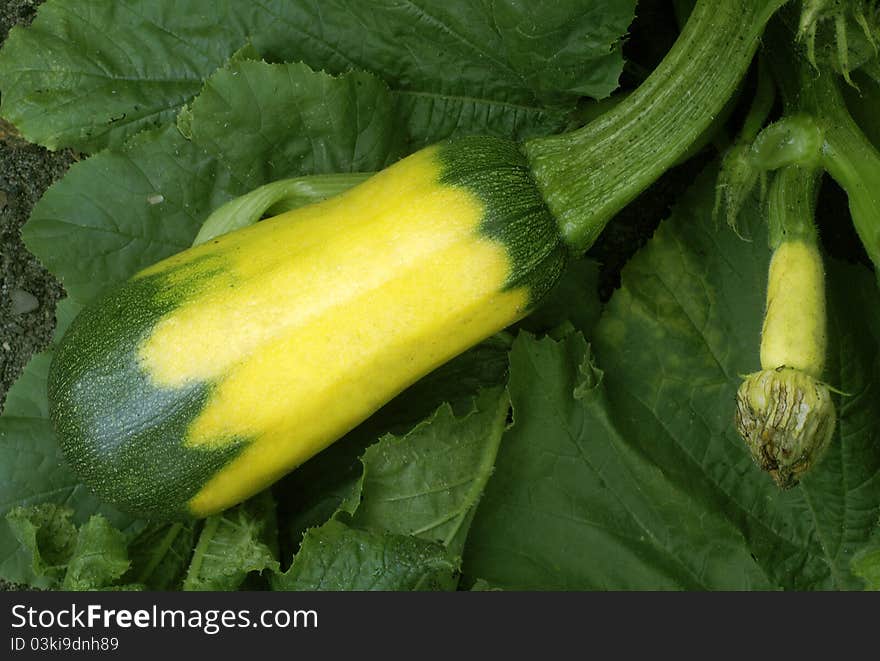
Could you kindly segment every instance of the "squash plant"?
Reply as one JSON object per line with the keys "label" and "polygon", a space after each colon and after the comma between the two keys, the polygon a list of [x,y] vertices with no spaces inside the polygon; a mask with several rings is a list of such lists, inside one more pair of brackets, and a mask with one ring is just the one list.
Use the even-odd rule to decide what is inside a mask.
{"label": "squash plant", "polygon": [[[873,4],[740,0],[688,3],[565,2],[538,18],[516,5],[331,3],[291,2],[276,10],[232,0],[219,4],[227,27],[206,37],[203,2],[94,4],[48,0],[30,28],[14,30],[0,54],[1,112],[33,142],[93,152],[45,194],[22,233],[27,246],[62,278],[68,297],[59,308],[58,344],[34,360],[8,396],[0,431],[5,470],[0,570],[7,580],[68,588],[302,589],[631,588],[859,588],[876,575],[879,499],[877,438],[876,287],[868,267],[823,259],[813,216],[851,216],[871,259],[878,212],[868,94],[843,103],[842,85],[874,85],[878,15]],[[702,171],[625,270],[620,287],[605,304],[598,298],[595,249],[627,214],[664,215],[642,192],[675,165]],[[670,49],[643,71],[633,65],[626,92],[610,97],[622,69],[621,42],[634,12],[646,8],[668,15]],[[850,205],[815,203],[823,167],[843,186]],[[836,111],[809,104],[817,71],[833,89]],[[748,452],[785,487],[782,492],[754,466]],[[746,77],[763,37],[762,70]],[[106,562],[82,571],[96,547]],[[860,150],[832,150],[837,135]],[[782,411],[796,411],[793,424],[777,423]],[[750,104],[741,134],[727,145]]]}

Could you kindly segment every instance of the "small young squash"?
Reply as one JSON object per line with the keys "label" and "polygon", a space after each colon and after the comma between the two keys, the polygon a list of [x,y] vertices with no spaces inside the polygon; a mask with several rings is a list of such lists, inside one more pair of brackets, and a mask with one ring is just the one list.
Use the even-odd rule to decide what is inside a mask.
{"label": "small young squash", "polygon": [[210,515],[249,497],[323,449],[417,379],[475,343],[523,317],[554,283],[564,267],[567,251],[516,143],[490,138],[466,138],[421,150],[338,197],[277,216],[182,252],[143,271],[80,314],[59,346],[49,377],[51,414],[69,463],[102,498],[151,519]]}
{"label": "small young squash", "polygon": [[824,270],[814,218],[820,171],[814,166],[789,165],[777,171],[770,187],[767,206],[770,246],[773,252],[769,267],[765,315],[761,333],[760,356],[761,370],[745,376],[737,394],[736,425],[756,464],[767,471],[779,488],[792,488],[819,462],[831,443],[836,425],[836,412],[830,387],[821,381],[827,350],[827,330]]}

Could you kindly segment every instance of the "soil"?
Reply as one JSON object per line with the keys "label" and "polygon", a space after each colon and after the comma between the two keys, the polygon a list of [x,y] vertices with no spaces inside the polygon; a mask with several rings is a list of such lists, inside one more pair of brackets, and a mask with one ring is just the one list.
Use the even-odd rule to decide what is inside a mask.
{"label": "soil", "polygon": [[[63,288],[26,249],[21,240],[20,228],[27,219],[33,206],[51,184],[61,176],[75,159],[75,153],[68,151],[53,152],[24,141],[10,124],[0,120],[0,404],[32,354],[44,348],[50,342],[55,323],[55,304],[63,295]],[[43,0],[7,0],[0,4],[0,44],[4,41],[11,27],[18,24],[27,24],[33,17],[37,6]]]}
{"label": "soil", "polygon": [[[26,249],[21,240],[20,229],[29,216],[33,206],[49,186],[63,174],[76,157],[71,151],[53,152],[26,142],[10,124],[0,119],[0,408],[10,387],[32,354],[43,349],[51,339],[55,324],[55,305],[63,295],[63,288]],[[41,0],[6,0],[0,3],[0,46],[4,41],[13,25],[25,25],[31,21]],[[25,589],[0,580],[0,590]]]}

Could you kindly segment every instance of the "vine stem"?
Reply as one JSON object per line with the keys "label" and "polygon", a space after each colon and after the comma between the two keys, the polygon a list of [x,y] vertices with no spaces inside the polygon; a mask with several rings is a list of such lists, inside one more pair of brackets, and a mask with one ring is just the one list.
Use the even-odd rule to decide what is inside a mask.
{"label": "vine stem", "polygon": [[537,182],[567,244],[573,252],[580,253],[589,248],[612,217],[676,162],[715,120],[747,71],[767,22],[787,0],[699,0],[674,46],[661,63],[641,86],[614,109],[582,128],[565,134],[534,139],[523,145]]}
{"label": "vine stem", "polygon": [[[772,62],[776,79],[782,91],[787,114],[805,113],[812,117],[822,136],[818,152],[821,165],[847,193],[851,218],[857,233],[880,278],[880,153],[862,131],[849,112],[835,74],[828,70],[816,71],[808,61],[787,48],[773,48]],[[774,44],[790,38],[790,29],[781,21],[773,25],[769,38]]]}

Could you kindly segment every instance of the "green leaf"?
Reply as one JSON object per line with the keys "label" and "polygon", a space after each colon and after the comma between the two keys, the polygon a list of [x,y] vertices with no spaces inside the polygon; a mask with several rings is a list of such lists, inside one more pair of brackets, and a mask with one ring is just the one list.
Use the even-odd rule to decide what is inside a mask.
{"label": "green leaf", "polygon": [[193,140],[225,163],[243,184],[246,190],[295,174],[376,171],[403,155],[400,147],[401,137],[392,112],[392,102],[386,86],[379,78],[363,72],[354,72],[335,77],[322,72],[315,72],[303,63],[275,64],[243,60],[232,63],[212,76],[191,106],[189,125]]}
{"label": "green leaf", "polygon": [[183,590],[235,590],[242,584],[250,573],[278,569],[277,552],[277,526],[274,500],[269,491],[264,491],[251,499],[222,513],[208,517],[205,521],[183,584]]}
{"label": "green leaf", "polygon": [[44,503],[36,506],[13,508],[6,516],[6,520],[13,534],[31,556],[33,573],[31,584],[35,586],[58,588],[65,590],[94,590],[115,588],[115,583],[129,567],[126,545],[126,535],[115,528],[102,515],[94,515],[78,529],[70,519],[74,512],[71,508],[51,503]]}
{"label": "green leaf", "polygon": [[470,589],[470,591],[478,592],[497,591],[502,591],[502,588],[494,586],[483,579],[476,579]]}
{"label": "green leaf", "polygon": [[201,223],[211,210],[230,199],[239,189],[232,175],[217,161],[183,138],[173,126],[164,129],[142,133],[118,150],[103,152],[73,165],[63,179],[51,187],[35,207],[21,234],[25,244],[62,281],[70,298],[83,305],[141,269],[189,246]]}
{"label": "green leaf", "polygon": [[109,145],[117,145],[136,132],[170,122],[178,108],[198,93],[206,76],[225,62],[246,41],[253,14],[244,2],[205,0],[94,2],[90,0],[49,0],[41,6],[30,28],[13,27],[0,55],[0,88],[4,89],[0,112],[30,140],[53,149],[69,146],[85,151],[96,151]]}
{"label": "green leaf", "polygon": [[465,572],[502,587],[519,589],[704,588],[711,582],[726,587],[767,587],[741,542],[737,531],[725,520],[672,484],[658,468],[638,453],[613,427],[601,375],[594,369],[586,342],[578,333],[558,343],[548,337],[540,341],[522,333],[512,349],[510,389],[516,423],[504,439],[493,479],[477,512],[465,556]]}
{"label": "green leaf", "polygon": [[560,109],[547,109],[534,105],[508,103],[448,92],[421,92],[398,90],[391,93],[400,132],[406,139],[405,152],[412,152],[450,137],[466,135],[487,135],[523,141],[533,137],[559,133],[569,125],[569,113]]}
{"label": "green leaf", "polygon": [[880,548],[873,548],[859,553],[852,559],[852,570],[854,574],[864,580],[866,589],[874,591],[880,590]]}
{"label": "green leaf", "polygon": [[519,139],[561,131],[579,96],[605,97],[616,88],[622,65],[620,41],[634,15],[635,0],[597,0],[556,2],[536,12],[526,3],[475,3],[464,0],[440,3],[389,3],[376,0],[355,3],[350,0],[302,0],[292,3],[272,3],[277,21],[253,39],[258,49],[270,59],[307,62],[310,66],[336,73],[362,68],[383,78],[392,89],[399,125],[409,138],[408,152],[453,135],[486,134]]}
{"label": "green leaf", "polygon": [[278,60],[301,61],[335,72],[359,68],[380,74],[395,88],[426,95],[425,104],[440,102],[445,114],[455,115],[449,104],[458,95],[463,109],[489,99],[516,104],[560,104],[579,96],[605,97],[615,88],[622,65],[620,41],[634,15],[634,0],[597,0],[556,2],[536,12],[531,5],[519,3],[475,3],[464,0],[454,0],[441,3],[389,3],[376,0],[353,2],[349,0],[306,0],[290,3],[272,2],[278,21],[268,30],[254,37],[257,50]]}
{"label": "green leaf", "polygon": [[129,568],[129,563],[126,546],[126,536],[110,524],[103,516],[95,515],[80,527],[73,552],[61,587],[65,590],[101,590],[112,586]]}
{"label": "green leaf", "polygon": [[534,334],[550,332],[569,322],[573,328],[589,336],[599,319],[602,308],[598,293],[599,285],[599,263],[592,259],[584,258],[570,261],[559,281],[542,302],[539,308],[517,326]]}
{"label": "green leaf", "polygon": [[201,90],[203,81],[250,39],[261,54],[277,61],[299,61],[336,74],[356,69],[368,70],[392,84],[399,113],[416,146],[457,132],[488,133],[522,138],[534,133],[559,130],[580,95],[605,96],[616,87],[621,68],[620,40],[633,16],[635,0],[565,0],[536,12],[524,3],[474,3],[463,0],[427,5],[345,0],[309,0],[254,2],[247,0],[133,0],[97,4],[89,0],[47,0],[30,27],[13,29],[0,54],[0,87],[4,92],[0,112],[30,140],[55,149],[68,146],[91,152],[120,144],[134,133],[166,123]]}
{"label": "green leaf", "polygon": [[79,483],[64,461],[49,420],[44,418],[14,417],[5,414],[0,420],[0,518],[0,560],[0,578],[12,582],[40,586],[44,583],[34,572],[30,554],[13,533],[4,517],[12,508],[43,503],[62,503],[73,510],[73,520],[78,523],[95,513],[102,513],[118,528],[128,533],[136,533],[144,523],[99,502],[89,490]]}
{"label": "green leaf", "polygon": [[456,555],[460,555],[477,504],[493,468],[510,405],[506,391],[502,387],[484,391],[475,399],[473,412],[457,419],[448,403],[441,406],[432,416],[401,438],[389,435],[367,449],[362,459],[364,468],[360,486],[359,504],[350,521],[357,527],[413,536],[440,543]]}
{"label": "green leaf", "polygon": [[361,591],[454,590],[457,584],[458,572],[457,564],[442,545],[409,536],[355,529],[332,518],[322,526],[309,531],[291,567],[286,573],[274,575],[271,580],[273,590],[354,590]]}
{"label": "green leaf", "polygon": [[37,506],[12,508],[6,515],[6,521],[12,533],[27,552],[31,554],[33,575],[37,584],[54,585],[62,579],[75,548],[77,531],[70,518],[74,512],[69,508],[51,503],[45,503]]}
{"label": "green leaf", "polygon": [[[559,342],[520,337],[511,355],[511,396],[516,424],[504,439],[495,472],[472,526],[465,558],[465,573],[505,587],[552,588],[846,589],[862,586],[848,564],[855,551],[866,544],[880,515],[880,411],[876,406],[876,385],[880,380],[876,339],[880,334],[880,298],[866,269],[829,262],[829,334],[832,340],[826,379],[851,396],[839,400],[840,425],[829,454],[798,488],[782,493],[752,463],[733,426],[734,395],[742,374],[756,369],[769,253],[764,241],[745,242],[711,222],[715,169],[711,167],[623,273],[623,285],[608,305],[594,335],[595,363],[578,335]],[[753,236],[760,236],[757,208],[746,209]]]}
{"label": "green leaf", "polygon": [[[456,566],[476,507],[492,469],[509,409],[509,401],[505,389],[498,387],[480,392],[467,415],[456,419],[451,406],[445,403],[428,419],[401,438],[389,435],[368,448],[362,459],[363,471],[361,481],[337,496],[343,502],[327,524],[308,530],[289,570],[273,579],[274,589],[454,589],[457,579]],[[406,567],[387,566],[393,561]]]}
{"label": "green leaf", "polygon": [[123,581],[144,585],[147,589],[163,591],[179,589],[192,557],[197,538],[198,523],[193,521],[170,523],[154,523],[145,528],[131,543],[128,550],[131,561],[131,566]]}
{"label": "green leaf", "polygon": [[[554,103],[564,98],[583,96],[605,97],[616,87],[622,63],[620,51],[621,39],[634,15],[634,0],[596,0],[556,2],[536,13],[533,7],[517,3],[475,3],[464,0],[453,0],[442,3],[388,3],[378,0],[353,2],[346,0],[296,2],[268,35],[255,40],[258,49],[287,60],[304,59],[311,53],[322,57],[321,65],[333,71],[354,68],[383,72],[389,81],[405,82],[408,89],[426,89],[434,80],[455,89],[482,88],[486,97],[526,102],[540,97]],[[291,29],[302,34],[302,39],[281,39],[280,34]],[[305,34],[302,26],[316,26],[317,34]]]}
{"label": "green leaf", "polygon": [[48,402],[46,394],[46,381],[52,357],[52,351],[44,351],[31,357],[30,361],[26,364],[20,376],[8,392],[3,410],[5,416],[29,418],[48,418]]}

